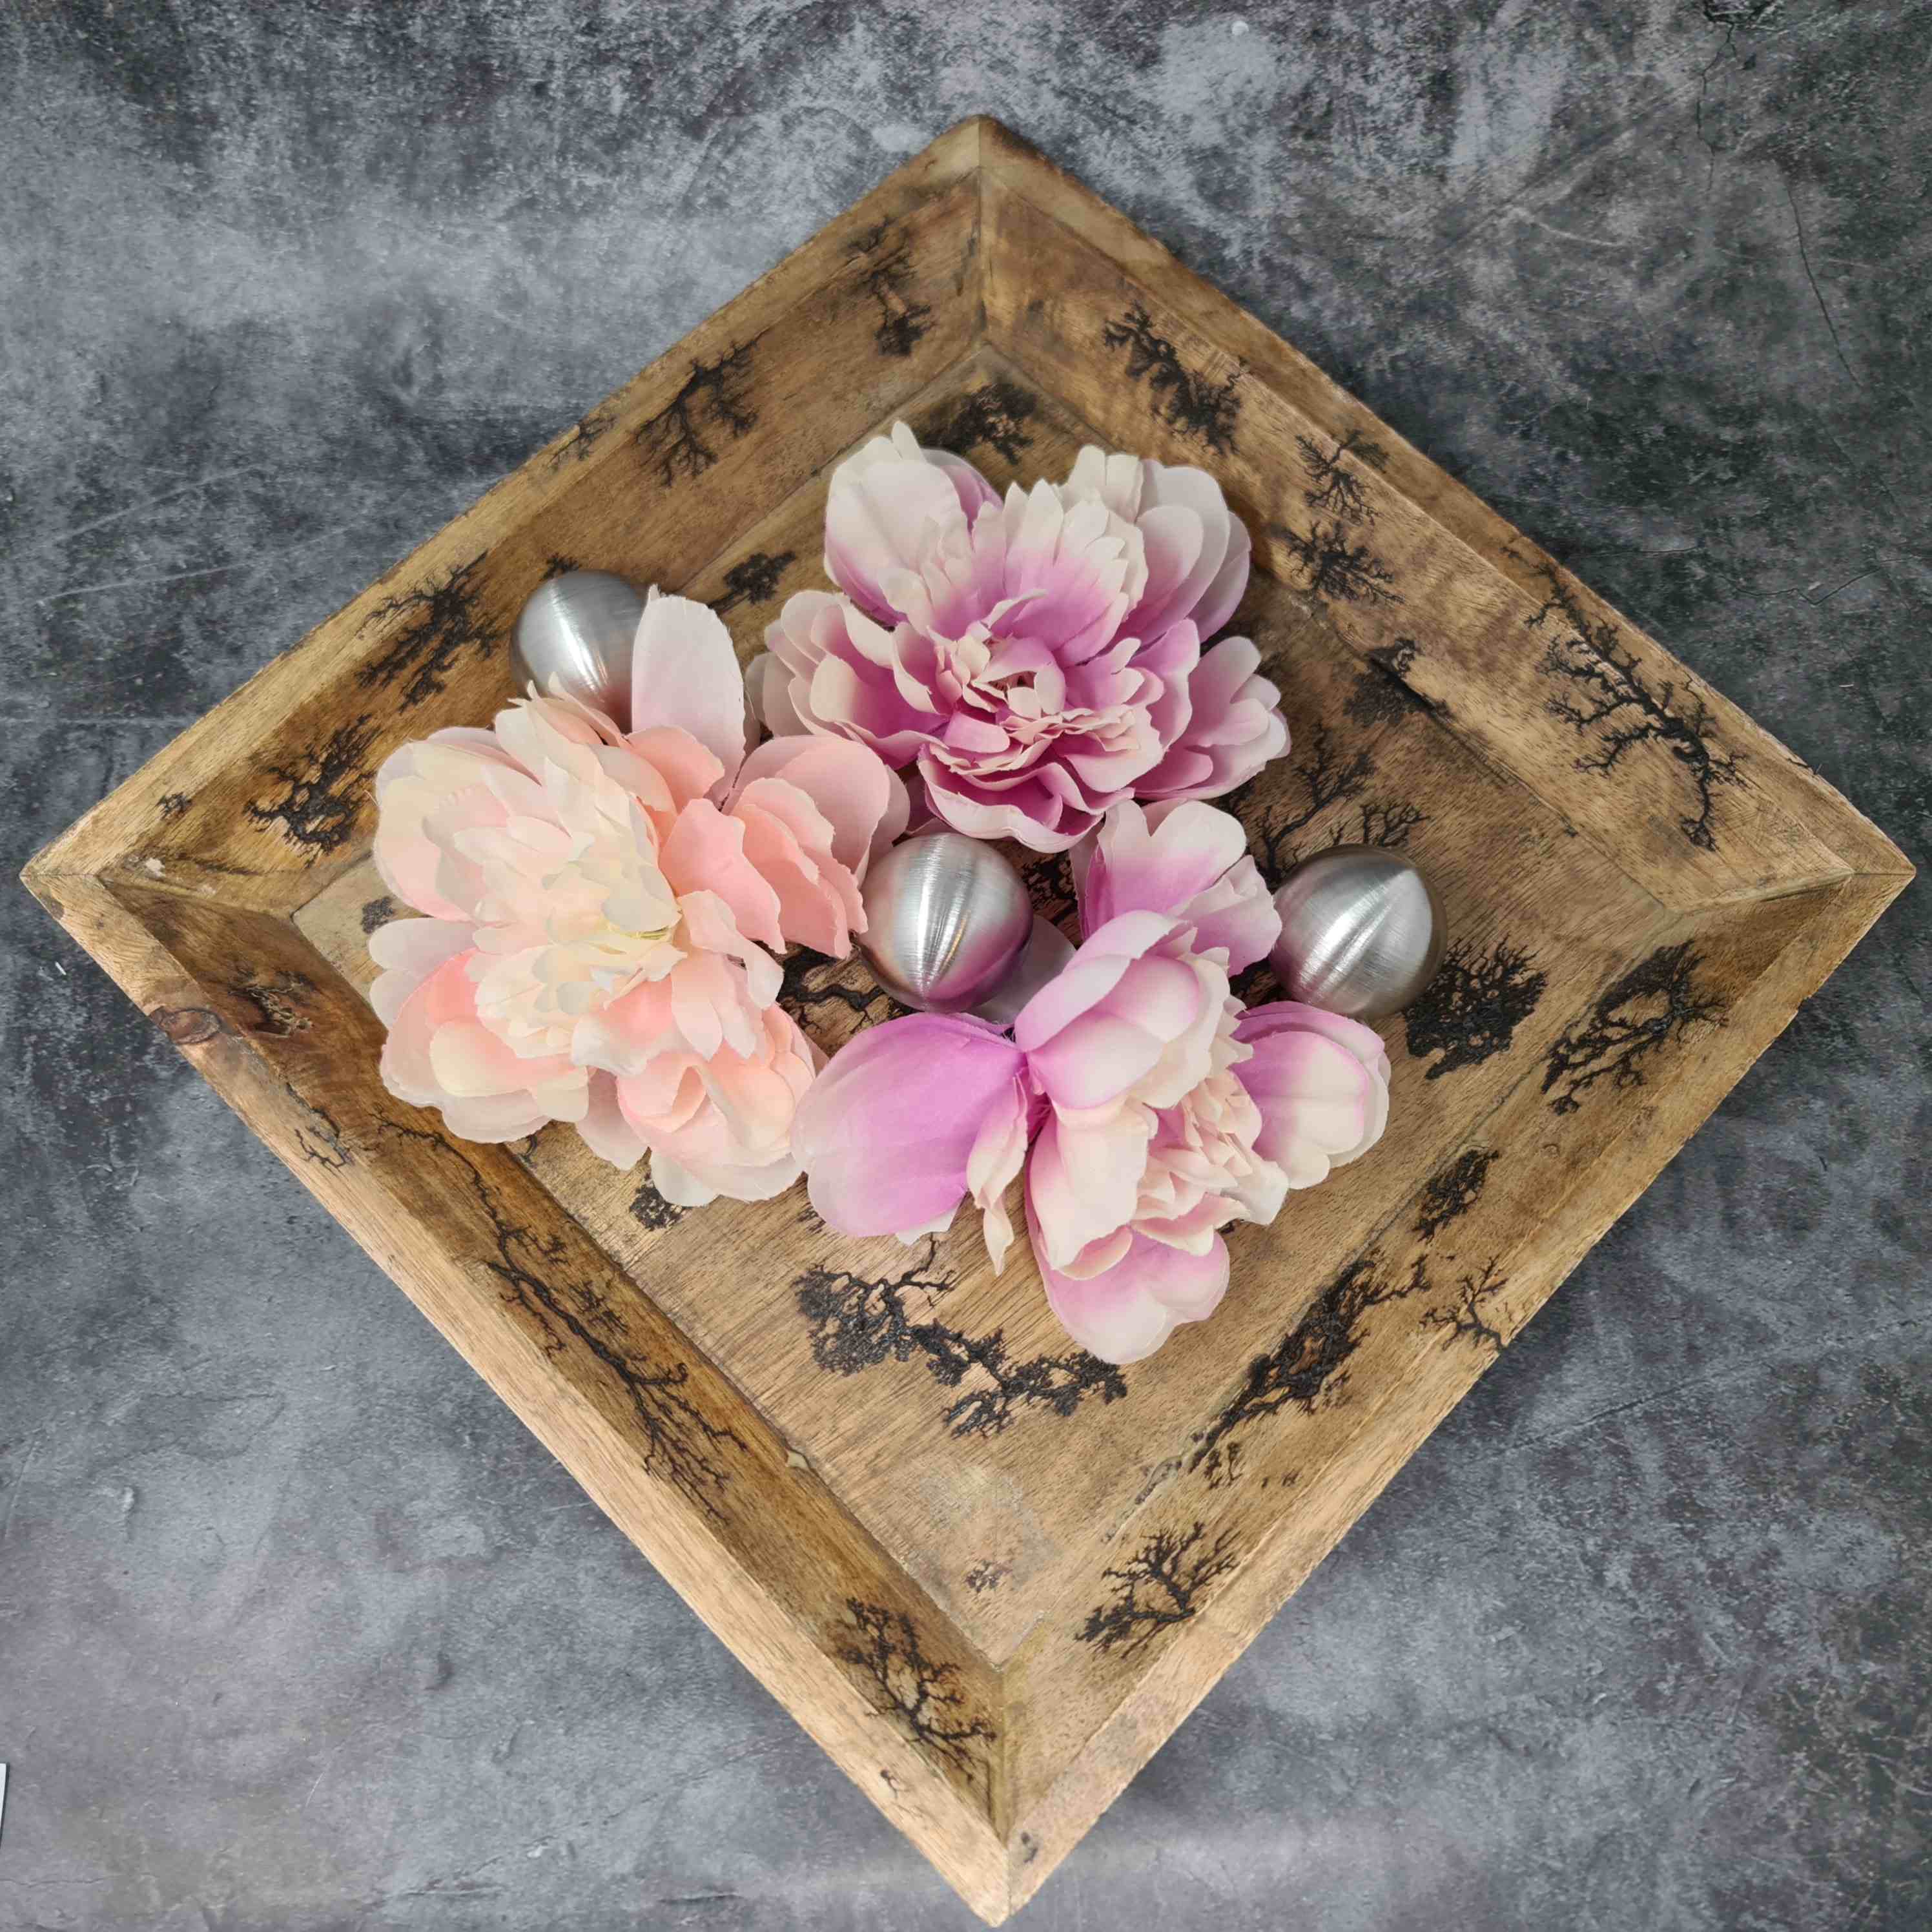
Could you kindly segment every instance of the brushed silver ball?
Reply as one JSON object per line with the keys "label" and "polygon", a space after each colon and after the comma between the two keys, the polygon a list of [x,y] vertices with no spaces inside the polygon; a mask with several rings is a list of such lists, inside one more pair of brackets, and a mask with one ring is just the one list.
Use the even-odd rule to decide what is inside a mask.
{"label": "brushed silver ball", "polygon": [[988,844],[959,833],[948,832],[902,841],[871,866],[862,889],[868,928],[858,942],[884,986],[904,1005],[928,1011],[955,1012],[969,1009],[999,988],[1026,950],[1033,932],[1034,914],[1024,884],[1012,865]]}
{"label": "brushed silver ball", "polygon": [[1278,976],[1292,998],[1364,1022],[1389,1016],[1409,1004],[1435,975],[1443,958],[1447,931],[1439,900],[1426,876],[1412,863],[1383,848],[1349,844],[1330,849],[1296,866],[1274,896],[1282,929],[1270,956]]}
{"label": "brushed silver ball", "polygon": [[623,730],[631,724],[632,646],[645,607],[645,599],[623,578],[602,572],[572,569],[546,580],[527,600],[517,621],[512,648],[512,668],[520,694],[533,681],[546,695],[552,692],[554,680],[568,694],[608,713]]}

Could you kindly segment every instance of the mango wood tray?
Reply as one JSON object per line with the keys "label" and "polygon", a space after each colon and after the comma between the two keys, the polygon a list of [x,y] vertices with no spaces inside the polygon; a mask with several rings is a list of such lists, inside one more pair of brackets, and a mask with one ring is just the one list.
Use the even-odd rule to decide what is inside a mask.
{"label": "mango wood tray", "polygon": [[[1642,1191],[1910,878],[1902,854],[1800,761],[1165,249],[993,122],[976,119],[946,134],[175,742],[28,866],[30,886],[535,1431],[734,1652],[989,1922],[1024,1902],[1616,1216]],[[506,639],[523,600],[556,568],[602,567],[710,601],[750,656],[785,596],[815,584],[828,468],[898,416],[995,479],[1060,475],[1087,440],[1210,467],[1255,533],[1256,575],[1240,616],[1286,694],[1292,750],[1236,800],[1266,872],[1342,839],[1406,848],[1441,882],[1456,940],[1440,977],[1385,1036],[1395,1064],[1392,1125],[1380,1149],[1259,1229],[1234,1231],[1233,1286],[1220,1313],[1124,1372],[1069,1346],[1024,1256],[994,1281],[970,1223],[917,1249],[832,1238],[792,1193],[687,1216],[554,1130],[512,1149],[459,1145],[379,1086],[365,934],[392,912],[369,863],[371,772],[394,746],[442,724],[484,721],[511,692]],[[891,1009],[861,964],[796,963],[787,975],[790,1008],[827,1048]],[[1031,862],[1040,906],[1068,912],[1064,862]]]}

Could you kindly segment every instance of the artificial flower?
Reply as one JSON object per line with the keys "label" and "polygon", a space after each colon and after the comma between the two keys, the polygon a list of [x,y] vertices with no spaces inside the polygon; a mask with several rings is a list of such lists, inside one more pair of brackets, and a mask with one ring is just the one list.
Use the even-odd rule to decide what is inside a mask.
{"label": "artificial flower", "polygon": [[904,787],[871,750],[845,740],[788,737],[746,752],[745,692],[725,628],[704,605],[652,591],[633,648],[632,729],[563,695],[531,694],[498,712],[492,730],[448,729],[399,748],[378,771],[375,864],[390,892],[426,916],[391,922],[371,937],[371,955],[383,969],[371,996],[389,1031],[382,1076],[398,1098],[440,1109],[452,1132],[473,1141],[515,1139],[554,1120],[572,1121],[594,1152],[626,1168],[651,1152],[653,1183],[674,1203],[769,1197],[796,1178],[790,1123],[820,1056],[776,1004],[782,976],[774,952],[800,941],[842,957],[865,920],[859,890],[870,860],[905,827]]}
{"label": "artificial flower", "polygon": [[835,470],[827,496],[824,564],[838,593],[796,592],[767,629],[768,653],[752,668],[754,706],[772,732],[838,735],[872,746],[892,766],[914,766],[931,810],[954,830],[1052,852],[1071,848],[1121,800],[1196,800],[1226,793],[1286,748],[1286,728],[1252,641],[1230,638],[1203,654],[1203,644],[1232,616],[1248,580],[1250,538],[1207,472],[1086,447],[1066,481],[998,494],[962,458],[921,448],[902,422]]}
{"label": "artificial flower", "polygon": [[1065,967],[1021,1010],[1011,1034],[964,1016],[914,1015],[862,1032],[838,1054],[800,1105],[792,1143],[818,1214],[841,1232],[916,1239],[946,1227],[962,1198],[974,1202],[997,1268],[1012,1236],[1004,1194],[1024,1167],[1027,1225],[1052,1306],[1073,1339],[1104,1360],[1126,1364],[1154,1352],[1178,1325],[1211,1314],[1228,1282],[1226,1229],[1236,1221],[1271,1222],[1291,1188],[1310,1186],[1374,1143],[1386,1124],[1388,1062],[1368,1028],[1288,1001],[1246,1011],[1230,991],[1229,976],[1265,955],[1280,925],[1236,821],[1214,808],[1188,802],[1142,810],[1127,801],[1115,806],[1074,863],[1084,940]]}

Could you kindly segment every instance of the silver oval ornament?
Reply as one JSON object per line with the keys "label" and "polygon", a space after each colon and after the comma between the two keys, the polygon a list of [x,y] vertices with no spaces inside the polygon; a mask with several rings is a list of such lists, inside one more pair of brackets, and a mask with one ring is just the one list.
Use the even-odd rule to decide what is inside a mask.
{"label": "silver oval ornament", "polygon": [[1412,863],[1383,848],[1350,844],[1327,850],[1295,867],[1274,896],[1282,928],[1270,959],[1290,998],[1364,1022],[1390,1016],[1412,1001],[1440,967],[1447,934],[1441,904],[1426,876]]}
{"label": "silver oval ornament", "polygon": [[1024,884],[1012,865],[990,844],[958,832],[946,832],[904,840],[872,864],[861,890],[868,925],[858,941],[882,984],[900,1003],[924,1011],[956,1012],[968,1010],[998,992],[1027,952],[1034,933],[1034,914]]}
{"label": "silver oval ornament", "polygon": [[622,730],[629,729],[632,703],[632,652],[646,601],[626,580],[608,572],[572,569],[546,580],[527,600],[517,621],[512,648],[512,668],[520,694],[532,681],[547,695],[556,688],[610,715]]}

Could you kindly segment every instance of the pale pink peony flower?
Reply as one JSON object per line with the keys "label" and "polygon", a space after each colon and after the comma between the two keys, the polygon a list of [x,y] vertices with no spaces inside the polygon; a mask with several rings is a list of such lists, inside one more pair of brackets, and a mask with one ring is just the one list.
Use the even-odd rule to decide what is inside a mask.
{"label": "pale pink peony flower", "polygon": [[1244,1012],[1228,976],[1266,954],[1280,925],[1238,826],[1226,812],[1191,802],[1150,809],[1118,805],[1074,862],[1084,940],[1062,972],[1022,1010],[1011,1038],[976,1019],[921,1014],[868,1030],[842,1051],[800,1106],[793,1140],[817,1211],[842,1232],[914,1238],[944,1228],[966,1196],[979,1208],[996,1268],[1012,1236],[1003,1195],[1024,1164],[1028,1229],[1052,1306],[1075,1340],[1105,1360],[1125,1364],[1152,1353],[1179,1324],[1211,1314],[1228,1285],[1227,1228],[1236,1221],[1270,1222],[1291,1187],[1309,1185],[1373,1143],[1386,1122],[1388,1063],[1376,1034],[1358,1024],[1286,1002]]}
{"label": "pale pink peony flower", "polygon": [[914,765],[933,812],[956,830],[1049,851],[1070,848],[1121,800],[1207,798],[1237,786],[1286,748],[1286,729],[1252,642],[1230,638],[1203,656],[1201,645],[1233,614],[1248,579],[1250,538],[1207,473],[1087,447],[1065,482],[1010,488],[1003,500],[962,458],[922,448],[902,423],[836,470],[826,501],[825,568],[841,593],[797,592],[767,629],[768,653],[752,667],[754,706],[772,731],[844,736],[872,746],[892,766]]}
{"label": "pale pink peony flower", "polygon": [[796,941],[842,956],[864,922],[859,889],[870,860],[905,826],[904,788],[869,749],[842,740],[790,737],[746,752],[744,692],[725,628],[704,605],[652,592],[633,650],[633,730],[565,697],[531,695],[499,712],[492,730],[448,729],[398,750],[378,771],[375,863],[390,892],[428,916],[392,922],[373,935],[374,1004],[389,1030],[381,1072],[398,1098],[440,1109],[452,1132],[479,1142],[515,1139],[554,1119],[573,1122],[594,1152],[626,1168],[651,1151],[654,1184],[670,1202],[767,1198],[796,1178],[790,1123],[820,1057],[776,1004],[782,975],[772,952]]}

